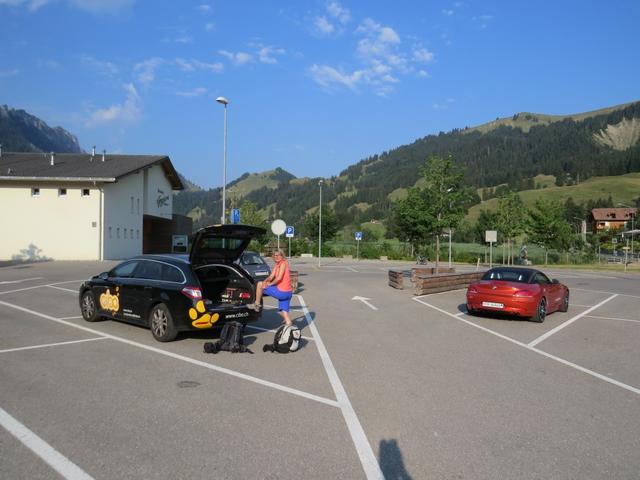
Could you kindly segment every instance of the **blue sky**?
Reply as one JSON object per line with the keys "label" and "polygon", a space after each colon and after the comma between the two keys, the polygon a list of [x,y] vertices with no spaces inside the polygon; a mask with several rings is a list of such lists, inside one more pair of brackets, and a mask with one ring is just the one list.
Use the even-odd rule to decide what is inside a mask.
{"label": "blue sky", "polygon": [[522,111],[555,114],[583,112],[640,99],[640,37],[637,32],[640,4],[637,0],[485,1],[295,1],[267,2],[91,0],[0,0],[0,103],[29,111],[53,126],[59,125],[76,134],[83,148],[133,154],[168,154],[179,171],[202,187],[222,185],[223,107],[214,100],[221,94],[229,99],[229,181],[248,171],[255,172],[281,167],[298,176],[331,176],[357,161],[430,134],[479,124]]}

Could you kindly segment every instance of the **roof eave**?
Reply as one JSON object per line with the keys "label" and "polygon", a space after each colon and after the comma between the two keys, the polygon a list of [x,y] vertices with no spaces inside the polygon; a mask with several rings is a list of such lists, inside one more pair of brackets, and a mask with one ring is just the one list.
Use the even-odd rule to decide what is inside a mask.
{"label": "roof eave", "polygon": [[117,180],[113,177],[45,177],[37,176],[39,177],[31,176],[0,176],[0,181],[18,181],[41,182],[49,182],[54,181],[58,182],[62,181],[69,182],[76,182],[83,183],[90,182],[113,183]]}

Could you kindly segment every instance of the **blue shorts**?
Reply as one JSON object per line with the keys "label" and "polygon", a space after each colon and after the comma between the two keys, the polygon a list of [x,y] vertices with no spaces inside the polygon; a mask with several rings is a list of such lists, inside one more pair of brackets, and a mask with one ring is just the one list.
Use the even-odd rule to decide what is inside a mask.
{"label": "blue shorts", "polygon": [[286,292],[280,291],[276,286],[272,285],[267,287],[263,291],[264,296],[270,296],[279,300],[279,310],[282,311],[289,312],[290,308],[290,303],[292,296],[292,291]]}

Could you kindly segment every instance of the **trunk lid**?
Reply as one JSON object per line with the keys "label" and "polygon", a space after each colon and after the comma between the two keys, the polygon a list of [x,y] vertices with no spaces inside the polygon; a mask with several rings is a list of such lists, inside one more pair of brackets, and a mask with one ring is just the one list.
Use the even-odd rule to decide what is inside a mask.
{"label": "trunk lid", "polygon": [[254,237],[265,234],[266,230],[262,228],[248,225],[231,224],[229,225],[214,225],[202,228],[196,232],[189,255],[189,260],[192,265],[203,265],[213,263],[219,263],[230,264],[239,258]]}

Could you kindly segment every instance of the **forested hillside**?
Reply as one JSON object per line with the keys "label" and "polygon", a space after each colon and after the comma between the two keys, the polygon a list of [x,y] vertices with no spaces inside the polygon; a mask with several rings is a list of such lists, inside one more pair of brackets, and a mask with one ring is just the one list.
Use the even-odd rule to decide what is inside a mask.
{"label": "forested hillside", "polygon": [[[452,156],[455,163],[464,167],[466,184],[477,188],[488,197],[494,195],[491,187],[502,185],[502,190],[520,191],[535,188],[533,177],[542,174],[555,176],[557,185],[572,185],[594,176],[611,176],[640,171],[640,146],[637,141],[640,130],[640,101],[596,112],[564,117],[539,115],[527,113],[513,115],[509,122],[500,120],[475,128],[457,129],[450,132],[427,136],[414,142],[363,160],[347,168],[337,176],[325,180],[323,187],[323,200],[334,208],[341,225],[355,224],[373,219],[386,219],[391,205],[390,194],[414,185],[420,177],[420,170],[429,155]],[[272,185],[251,190],[242,197],[255,203],[271,218],[280,217],[291,223],[299,222],[308,211],[317,207],[319,199],[318,178],[299,180],[281,180],[275,189]],[[219,210],[220,189],[199,194],[209,209]],[[180,193],[176,200],[183,213],[188,213],[200,202],[179,198],[194,194]]]}

